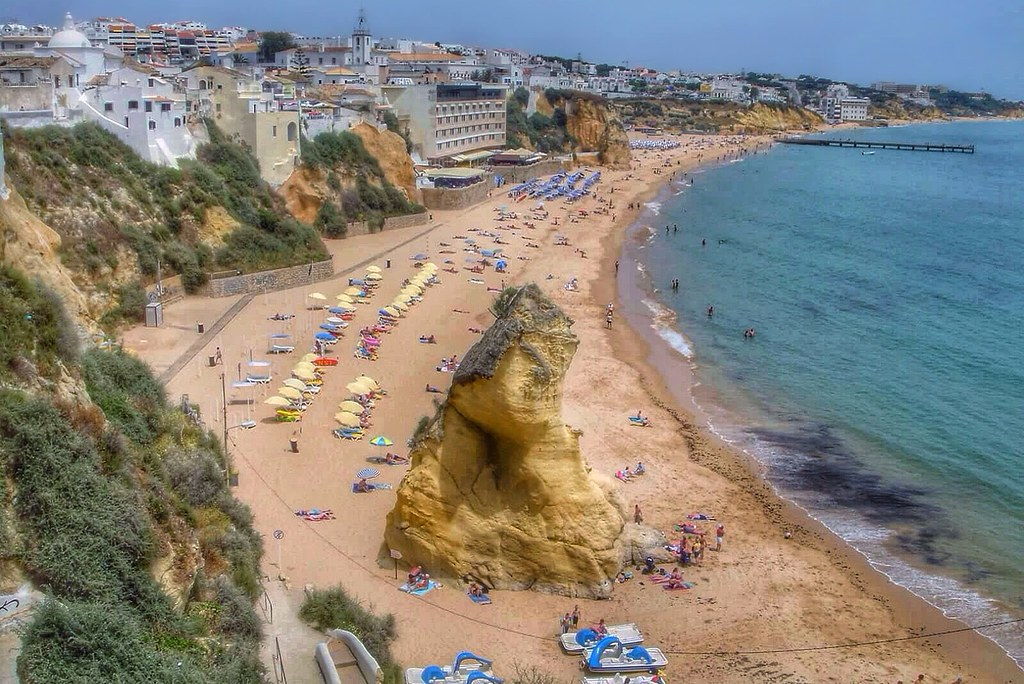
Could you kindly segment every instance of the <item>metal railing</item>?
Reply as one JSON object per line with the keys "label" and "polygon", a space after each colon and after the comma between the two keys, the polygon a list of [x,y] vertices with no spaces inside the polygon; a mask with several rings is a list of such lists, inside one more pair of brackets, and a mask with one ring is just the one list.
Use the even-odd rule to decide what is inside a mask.
{"label": "metal railing", "polygon": [[283,655],[280,646],[279,638],[275,636],[275,652],[272,656],[274,667],[275,684],[287,684],[287,677],[283,660]]}

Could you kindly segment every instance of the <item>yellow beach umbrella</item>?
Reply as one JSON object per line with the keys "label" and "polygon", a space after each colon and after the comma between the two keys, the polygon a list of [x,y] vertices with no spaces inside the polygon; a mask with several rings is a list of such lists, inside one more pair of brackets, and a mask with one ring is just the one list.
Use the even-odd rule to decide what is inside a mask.
{"label": "yellow beach umbrella", "polygon": [[380,274],[371,272],[366,274],[365,279],[369,281],[379,281],[383,279],[383,276]]}
{"label": "yellow beach umbrella", "polygon": [[380,273],[383,271],[382,270],[379,266],[373,265],[366,267],[366,271],[369,273]]}
{"label": "yellow beach umbrella", "polygon": [[419,296],[422,292],[422,287],[417,285],[409,284],[404,287],[401,291],[402,294],[407,294],[411,296]]}
{"label": "yellow beach umbrella", "polygon": [[363,294],[363,289],[353,286],[351,286],[344,291],[344,294],[354,297],[359,296]]}
{"label": "yellow beach umbrella", "polygon": [[364,374],[357,377],[355,381],[365,385],[371,389],[377,390],[381,389],[379,383],[371,377]]}
{"label": "yellow beach umbrella", "polygon": [[395,300],[388,307],[396,309],[401,312],[406,312],[409,308],[408,304],[401,301]]}
{"label": "yellow beach umbrella", "polygon": [[306,384],[300,380],[295,378],[289,378],[284,380],[283,384],[288,387],[296,390],[302,392],[306,390]]}
{"label": "yellow beach umbrella", "polygon": [[337,295],[336,300],[340,302],[350,304],[354,303],[354,301],[350,295],[342,293],[342,294]]}
{"label": "yellow beach umbrella", "polygon": [[300,391],[292,387],[284,386],[278,389],[278,394],[283,397],[290,399],[297,400],[301,399],[302,395]]}
{"label": "yellow beach umbrella", "polygon": [[319,292],[313,292],[308,295],[309,298],[317,300],[326,300],[327,298],[325,295]]}
{"label": "yellow beach umbrella", "polygon": [[338,407],[340,410],[349,412],[360,416],[365,410],[363,406],[357,402],[351,400],[347,400],[339,403]]}
{"label": "yellow beach umbrella", "polygon": [[395,317],[400,317],[402,314],[402,312],[396,308],[392,306],[387,306],[382,309],[389,314]]}
{"label": "yellow beach umbrella", "polygon": [[354,381],[346,385],[346,390],[354,394],[359,395],[368,394],[372,389],[371,387],[358,381]]}
{"label": "yellow beach umbrella", "polygon": [[304,368],[310,370],[315,370],[316,366],[310,361],[299,361],[293,368]]}
{"label": "yellow beach umbrella", "polygon": [[277,407],[286,407],[291,405],[291,402],[287,399],[283,397],[279,396],[271,396],[262,403]]}
{"label": "yellow beach umbrella", "polygon": [[306,354],[302,357],[300,361],[303,362],[311,363],[314,359],[318,358],[317,354],[311,352]]}
{"label": "yellow beach umbrella", "polygon": [[296,368],[292,370],[292,375],[301,380],[313,380],[316,376],[314,372],[310,370],[303,368]]}
{"label": "yellow beach umbrella", "polygon": [[402,302],[403,303],[408,304],[412,301],[413,297],[412,295],[402,292],[404,293],[400,293],[396,296],[394,301]]}
{"label": "yellow beach umbrella", "polygon": [[360,427],[360,420],[359,416],[349,412],[342,411],[334,415],[335,420],[340,424],[347,427]]}
{"label": "yellow beach umbrella", "polygon": [[428,262],[428,263],[424,265],[423,269],[425,270],[429,269],[430,270],[436,271],[438,268],[437,264],[432,262]]}

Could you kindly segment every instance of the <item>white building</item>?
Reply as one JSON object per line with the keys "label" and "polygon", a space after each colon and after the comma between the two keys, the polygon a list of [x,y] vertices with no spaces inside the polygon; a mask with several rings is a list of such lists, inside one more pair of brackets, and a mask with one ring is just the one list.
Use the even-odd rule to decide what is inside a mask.
{"label": "white building", "polygon": [[827,89],[826,94],[822,97],[819,111],[826,120],[833,123],[848,121],[862,121],[868,119],[868,110],[870,103],[869,98],[850,97],[849,88],[846,84],[834,84]]}

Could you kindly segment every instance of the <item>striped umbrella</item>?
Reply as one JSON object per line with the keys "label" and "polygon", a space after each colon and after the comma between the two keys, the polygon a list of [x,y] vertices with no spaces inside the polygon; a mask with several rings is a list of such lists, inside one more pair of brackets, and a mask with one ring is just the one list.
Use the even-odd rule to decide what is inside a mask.
{"label": "striped umbrella", "polygon": [[357,471],[356,476],[357,478],[366,479],[370,479],[378,477],[380,475],[380,471],[374,468],[367,467]]}

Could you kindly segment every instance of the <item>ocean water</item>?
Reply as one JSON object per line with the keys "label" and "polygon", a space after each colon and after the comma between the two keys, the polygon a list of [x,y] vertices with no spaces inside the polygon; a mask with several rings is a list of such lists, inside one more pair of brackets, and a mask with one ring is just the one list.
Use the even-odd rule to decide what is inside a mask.
{"label": "ocean water", "polygon": [[[862,551],[879,570],[953,616],[975,625],[1024,615],[1024,187],[1024,121],[938,124],[831,132],[834,137],[913,142],[975,143],[976,155],[882,151],[866,156],[855,150],[784,145],[695,173],[693,186],[674,183],[645,217],[624,256],[639,263],[649,325],[696,369],[694,396],[718,433],[760,459],[775,487]],[[1024,664],[1024,623],[982,630]],[[665,224],[679,224],[678,232],[664,233]],[[747,327],[757,330],[752,340],[742,336]],[[679,291],[669,289],[671,279],[679,278]]]}

